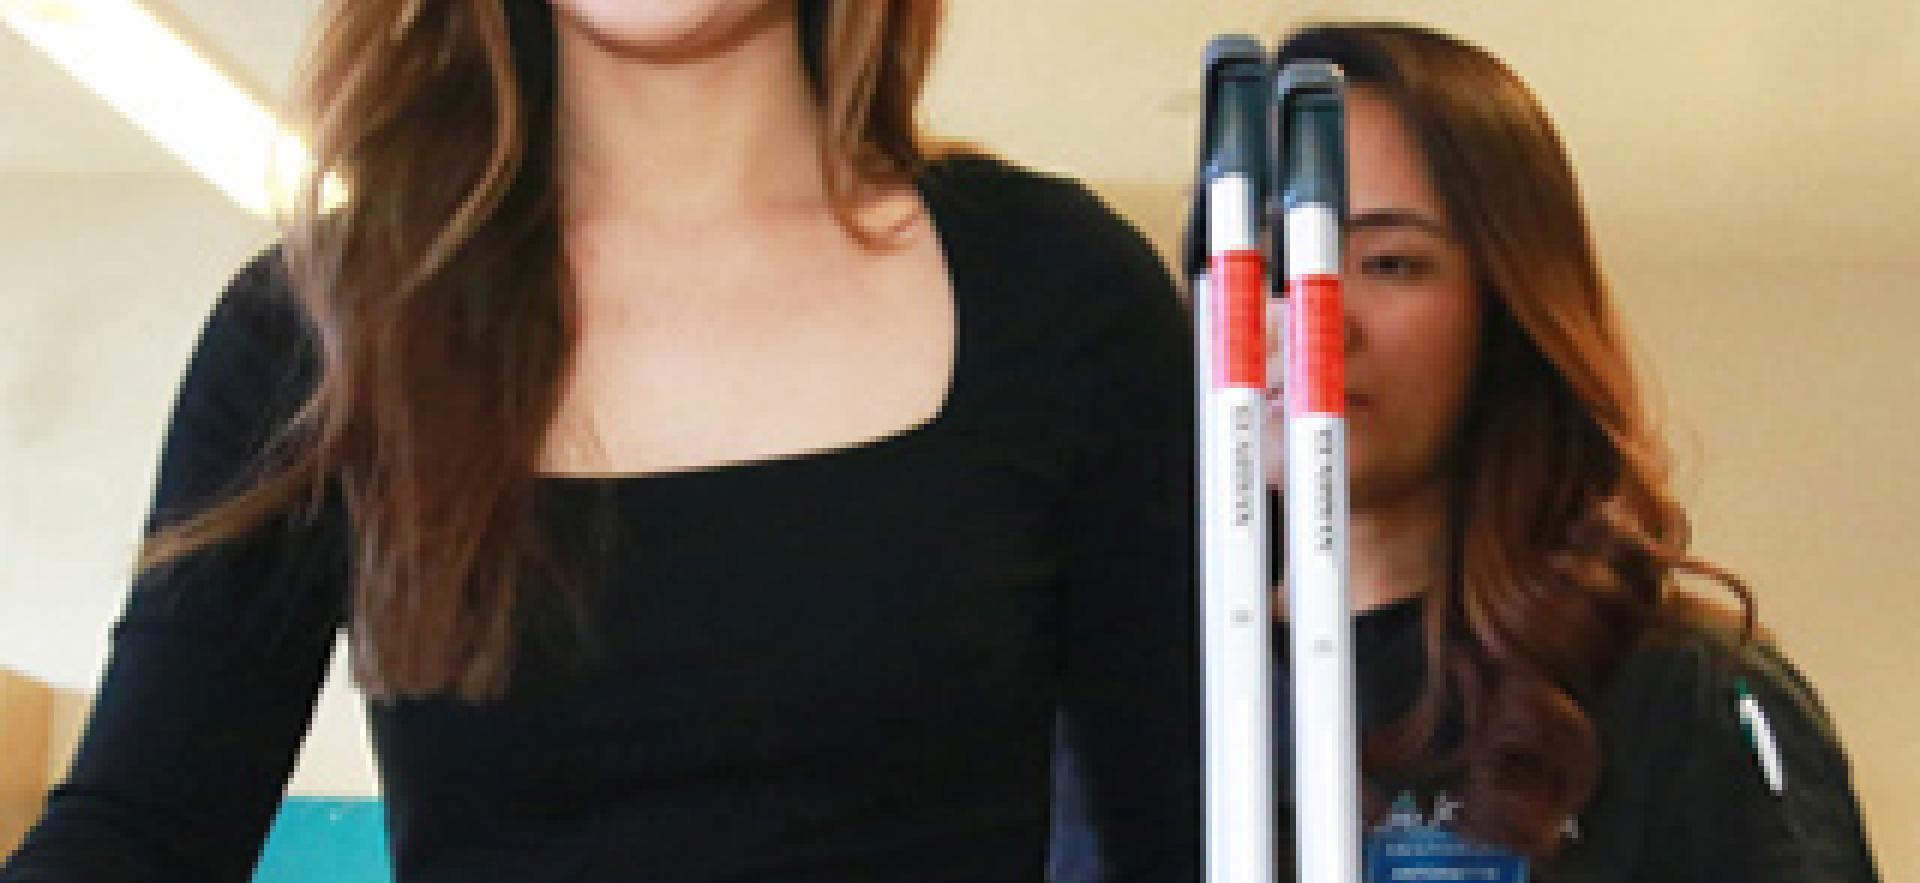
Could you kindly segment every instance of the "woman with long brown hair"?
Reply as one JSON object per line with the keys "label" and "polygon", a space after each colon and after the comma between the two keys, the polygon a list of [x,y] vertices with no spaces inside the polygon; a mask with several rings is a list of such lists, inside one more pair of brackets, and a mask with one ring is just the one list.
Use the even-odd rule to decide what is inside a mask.
{"label": "woman with long brown hair", "polygon": [[[1345,247],[1352,581],[1371,880],[1865,882],[1876,879],[1842,753],[1811,689],[1756,627],[1750,595],[1740,579],[1689,552],[1687,516],[1670,491],[1665,455],[1631,368],[1628,344],[1595,254],[1571,165],[1548,117],[1516,75],[1485,51],[1429,30],[1399,25],[1327,25],[1302,31],[1284,43],[1279,60],[1330,59],[1347,73],[1350,200]],[[1068,823],[1056,858],[1060,879],[1082,879],[1099,859]],[[1683,577],[1728,591],[1731,606],[1679,587]],[[1278,416],[1270,426],[1269,474],[1282,475]],[[1278,625],[1277,686],[1288,684],[1284,623]],[[1291,856],[1292,816],[1287,806],[1278,835]],[[1275,767],[1287,774],[1291,752],[1282,746]]]}
{"label": "woman with long brown hair", "polygon": [[255,862],[342,626],[369,706],[399,881],[1039,880],[1047,826],[1047,774],[1057,714],[1087,763],[1099,822],[1123,849],[1116,879],[1186,880],[1196,864],[1195,709],[1188,527],[1189,342],[1170,280],[1139,236],[1079,187],[976,155],[931,156],[915,128],[915,104],[933,46],[940,3],[904,0],[335,0],[325,7],[299,102],[318,162],[305,196],[287,214],[284,241],[237,276],[204,328],[169,429],[148,539],[82,750],[3,880],[245,880]]}

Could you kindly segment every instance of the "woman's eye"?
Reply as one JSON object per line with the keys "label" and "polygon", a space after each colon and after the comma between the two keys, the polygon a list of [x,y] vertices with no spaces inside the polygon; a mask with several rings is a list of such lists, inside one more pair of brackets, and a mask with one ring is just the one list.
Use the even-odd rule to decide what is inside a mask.
{"label": "woman's eye", "polygon": [[1433,268],[1433,262],[1425,257],[1416,255],[1387,253],[1365,256],[1360,259],[1360,270],[1363,275],[1373,278],[1404,281],[1423,278],[1430,274]]}

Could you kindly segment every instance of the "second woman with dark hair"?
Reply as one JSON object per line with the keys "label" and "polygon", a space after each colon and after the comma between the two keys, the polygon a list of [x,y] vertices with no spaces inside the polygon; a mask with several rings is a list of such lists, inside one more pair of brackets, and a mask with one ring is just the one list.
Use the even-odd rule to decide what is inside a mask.
{"label": "second woman with dark hair", "polygon": [[[1348,75],[1349,210],[1344,271],[1351,510],[1351,583],[1368,815],[1368,880],[1605,881],[1609,883],[1867,883],[1877,878],[1834,730],[1807,683],[1755,626],[1745,584],[1688,551],[1688,518],[1669,489],[1664,447],[1646,413],[1622,329],[1592,245],[1573,172],[1549,118],[1516,75],[1484,50],[1415,26],[1330,25],[1298,33],[1282,47],[1281,61],[1330,59]],[[1059,880],[1094,879],[1100,856],[1067,812],[1055,858]],[[1683,576],[1729,591],[1737,606],[1715,603],[1678,585]],[[1269,423],[1269,475],[1283,475],[1278,415]],[[1284,692],[1288,655],[1279,623],[1275,683]],[[1292,752],[1282,745],[1275,769],[1289,774]],[[1289,805],[1278,837],[1293,839]]]}
{"label": "second woman with dark hair", "polygon": [[[1047,771],[1057,710],[1072,723],[1103,829],[1119,844],[1114,879],[1175,882],[1194,876],[1197,785],[1188,500],[1190,343],[1170,282],[1142,239],[1079,187],[979,157],[928,157],[914,131],[914,105],[931,49],[938,3],[870,0],[338,0],[328,5],[305,92],[320,172],[284,243],[238,276],[206,326],[169,429],[148,547],[79,756],[40,824],[0,876],[12,881],[244,881],[257,857],[342,624],[370,707],[399,881],[1021,881],[1041,878],[1047,827]],[[338,207],[325,200],[329,172],[347,187]]]}

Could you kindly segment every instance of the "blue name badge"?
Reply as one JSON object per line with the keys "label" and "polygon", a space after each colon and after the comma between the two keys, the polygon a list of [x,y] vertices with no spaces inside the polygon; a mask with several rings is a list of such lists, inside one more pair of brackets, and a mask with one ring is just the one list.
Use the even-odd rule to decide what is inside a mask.
{"label": "blue name badge", "polygon": [[1526,858],[1501,848],[1465,841],[1444,823],[1429,822],[1415,813],[1407,813],[1404,802],[1397,809],[1404,810],[1367,834],[1365,850],[1366,883],[1527,883],[1528,865]]}

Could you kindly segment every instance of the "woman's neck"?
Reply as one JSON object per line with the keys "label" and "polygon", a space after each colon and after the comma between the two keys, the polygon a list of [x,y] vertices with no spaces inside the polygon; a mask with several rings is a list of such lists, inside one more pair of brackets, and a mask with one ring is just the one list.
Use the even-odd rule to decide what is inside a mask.
{"label": "woman's neck", "polygon": [[1383,606],[1423,593],[1445,575],[1448,520],[1446,483],[1437,481],[1388,501],[1375,501],[1354,510],[1351,522],[1349,596],[1352,610],[1361,611]]}
{"label": "woman's neck", "polygon": [[[1437,482],[1388,500],[1370,500],[1353,508],[1349,534],[1349,606],[1355,613],[1380,608],[1424,593],[1444,576],[1448,527],[1447,491],[1444,482]],[[1286,592],[1280,591],[1275,600],[1277,614],[1285,618]],[[1270,517],[1283,517],[1278,508]]]}
{"label": "woman's neck", "polygon": [[825,187],[817,156],[823,125],[805,68],[792,4],[773,4],[787,12],[753,27],[734,43],[713,52],[669,58],[645,58],[603,44],[561,16],[557,23],[559,175],[568,222],[667,221],[688,225],[734,218],[753,212],[818,211],[825,203]]}

